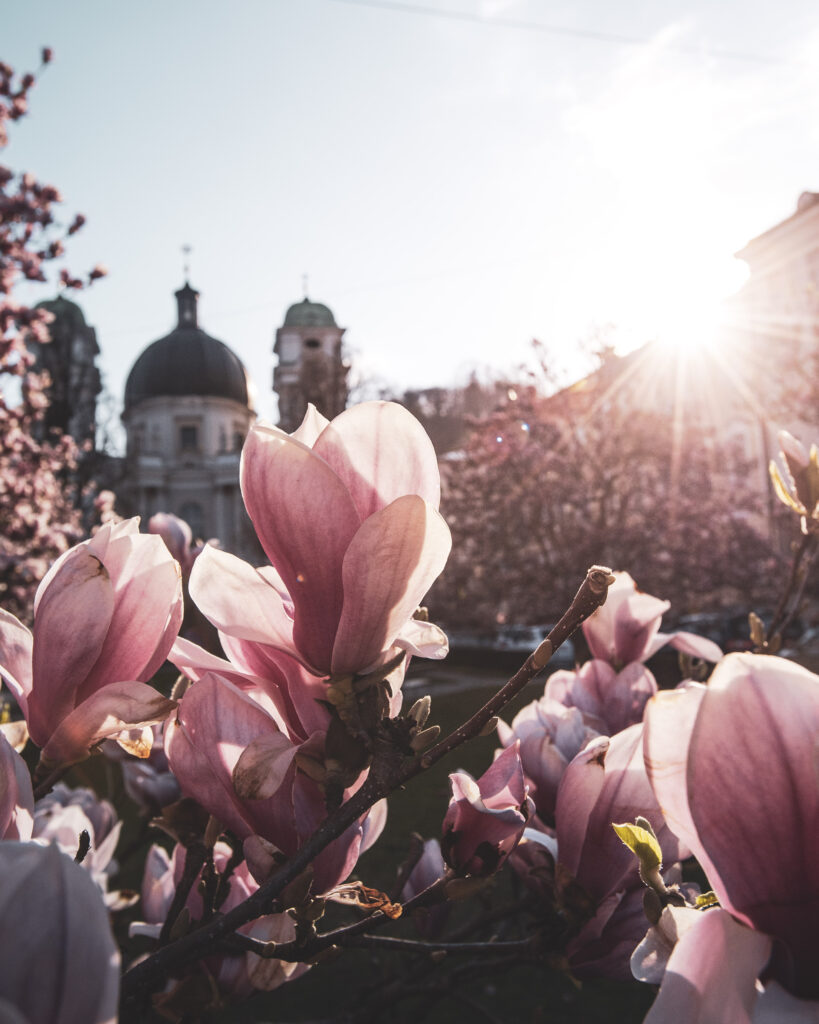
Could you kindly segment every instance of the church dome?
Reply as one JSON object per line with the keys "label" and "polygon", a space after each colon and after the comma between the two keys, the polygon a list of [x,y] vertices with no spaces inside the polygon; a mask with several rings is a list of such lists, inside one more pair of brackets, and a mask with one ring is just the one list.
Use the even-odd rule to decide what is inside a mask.
{"label": "church dome", "polygon": [[337,327],[332,311],[326,305],[314,302],[305,297],[303,301],[291,305],[285,314],[284,327]]}
{"label": "church dome", "polygon": [[147,399],[162,396],[209,396],[226,398],[252,408],[247,373],[240,359],[222,342],[210,336],[198,327],[196,312],[198,293],[187,284],[176,293],[179,315],[178,325],[171,333],[148,346],[134,363],[127,380],[125,391],[125,409],[129,408]]}

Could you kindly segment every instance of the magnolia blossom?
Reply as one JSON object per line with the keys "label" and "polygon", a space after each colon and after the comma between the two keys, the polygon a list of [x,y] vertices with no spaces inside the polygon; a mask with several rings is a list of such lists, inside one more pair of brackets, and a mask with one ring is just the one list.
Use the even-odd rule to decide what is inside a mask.
{"label": "magnolia blossom", "polygon": [[182,593],[178,567],[159,538],[139,534],[137,519],[106,525],[91,539],[66,552],[46,574],[35,597],[33,634],[13,616],[0,610],[0,661],[2,672],[26,718],[32,740],[41,747],[44,762],[71,763],[86,758],[89,748],[107,737],[163,720],[174,705],[146,684],[163,663],[179,629],[182,615]]}
{"label": "magnolia blossom", "polygon": [[90,846],[81,864],[102,891],[107,906],[114,908],[120,904],[120,893],[114,892],[108,893],[108,878],[117,871],[117,865],[113,858],[122,826],[112,804],[99,798],[92,790],[85,788],[73,789],[59,782],[48,795],[39,800],[35,806],[32,838],[43,844],[54,843],[71,859],[77,854],[81,832],[88,832]]}
{"label": "magnolia blossom", "polygon": [[[237,956],[212,955],[204,961],[223,994],[246,997],[255,989],[269,991],[304,974],[310,968],[305,964],[262,958],[251,952]],[[170,857],[163,848],[155,845],[150,848],[145,865],[142,887],[142,905],[145,921],[132,923],[129,934],[158,938],[184,871],[186,854],[185,848],[177,843]],[[287,942],[296,938],[295,921],[286,912],[261,917],[241,927],[240,932],[263,941]],[[258,888],[244,862],[232,869],[225,898],[218,908],[221,913],[227,913],[242,902]],[[190,890],[185,906],[193,921],[201,920],[204,908],[199,888],[200,873]],[[218,841],[213,850],[214,869],[220,874],[224,873],[231,856],[231,848],[226,844]]]}
{"label": "magnolia blossom", "polygon": [[614,583],[610,586],[606,600],[583,624],[583,632],[593,658],[608,662],[616,671],[633,662],[644,662],[667,644],[684,653],[713,662],[719,661],[723,654],[716,643],[688,632],[659,633],[662,616],[670,609],[670,603],[639,591],[632,577],[626,572],[618,572]]}
{"label": "magnolia blossom", "polygon": [[499,868],[516,846],[534,812],[534,805],[528,793],[519,753],[519,744],[515,743],[500,754],[486,772],[477,781],[461,770],[450,775],[452,795],[443,823],[442,852],[447,863],[456,871],[479,876],[492,874]]}
{"label": "magnolia blossom", "polygon": [[671,603],[640,592],[629,574],[621,571],[609,589],[606,601],[583,624],[583,630],[593,659],[576,671],[556,671],[548,680],[545,692],[548,697],[581,711],[587,724],[602,734],[612,735],[641,721],[645,704],[658,690],[653,673],[643,663],[666,644],[695,657],[716,662],[723,656],[720,648],[710,640],[685,632],[666,634],[659,632],[661,620]]}
{"label": "magnolia blossom", "polygon": [[502,721],[498,722],[498,737],[505,748],[519,742],[519,752],[530,793],[540,818],[548,822],[553,821],[557,793],[560,781],[569,763],[598,732],[590,726],[580,710],[545,696],[528,705],[515,716],[510,727]]}
{"label": "magnolia blossom", "polygon": [[646,708],[645,763],[651,783],[669,826],[695,854],[723,908],[748,929],[775,940],[768,973],[796,997],[819,998],[816,968],[819,958],[819,874],[819,791],[816,774],[817,736],[819,732],[819,677],[792,663],[775,657],[731,654],[720,663],[706,688],[695,684],[656,696]]}
{"label": "magnolia blossom", "polygon": [[0,989],[0,1019],[18,1024],[115,1024],[117,1012],[120,956],[110,929],[107,911],[97,888],[86,872],[55,846],[8,841],[0,843]]}
{"label": "magnolia blossom", "polygon": [[[320,787],[299,765],[321,765],[329,712],[315,701],[311,712],[320,719],[305,728],[304,721],[285,699],[274,700],[245,676],[245,689],[236,684],[241,673],[227,665],[230,676],[212,671],[203,671],[182,698],[176,717],[169,722],[165,738],[167,758],[184,794],[192,797],[243,840],[252,871],[260,882],[274,865],[268,845],[290,857],[294,854],[326,815],[325,795]],[[348,877],[360,853],[375,841],[381,828],[366,828],[366,816],[323,850],[314,863],[314,884],[317,892],[325,891]],[[383,828],[383,806],[370,812]],[[305,671],[293,662],[296,671]]]}
{"label": "magnolia blossom", "polygon": [[600,975],[629,978],[629,956],[646,931],[643,909],[643,886],[639,878],[637,861],[612,829],[612,822],[632,821],[640,814],[653,824],[663,855],[663,864],[672,865],[688,853],[664,822],[643,766],[641,725],[634,725],[611,738],[600,737],[590,742],[572,761],[561,780],[555,811],[557,852],[561,878],[573,878],[591,905],[593,915],[570,942],[567,950],[572,969],[580,975]]}
{"label": "magnolia blossom", "polygon": [[311,406],[301,426],[292,436],[264,423],[253,426],[242,452],[241,483],[245,504],[271,566],[257,569],[226,553],[207,547],[196,561],[189,586],[195,602],[228,642],[232,659],[259,660],[270,649],[284,650],[316,676],[359,672],[386,661],[397,646],[432,658],[446,654],[446,638],[436,626],[412,619],[419,602],[443,568],[451,546],[449,530],[437,511],[441,487],[435,451],[422,427],[402,406],[374,401],[351,408],[329,422]]}
{"label": "magnolia blossom", "polygon": [[819,508],[819,450],[812,444],[809,454],[802,444],[787,431],[780,431],[779,438],[782,459],[787,471],[787,483],[783,478],[775,462],[771,461],[769,469],[773,484],[778,497],[784,504],[801,516],[802,531],[806,533],[816,531]]}

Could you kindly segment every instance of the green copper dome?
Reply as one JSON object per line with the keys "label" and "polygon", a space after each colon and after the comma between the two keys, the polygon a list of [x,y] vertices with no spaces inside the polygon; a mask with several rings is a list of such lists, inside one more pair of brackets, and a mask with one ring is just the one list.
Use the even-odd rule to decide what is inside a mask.
{"label": "green copper dome", "polygon": [[284,327],[337,327],[332,311],[326,305],[314,302],[305,297],[303,301],[291,305],[287,311],[284,322]]}

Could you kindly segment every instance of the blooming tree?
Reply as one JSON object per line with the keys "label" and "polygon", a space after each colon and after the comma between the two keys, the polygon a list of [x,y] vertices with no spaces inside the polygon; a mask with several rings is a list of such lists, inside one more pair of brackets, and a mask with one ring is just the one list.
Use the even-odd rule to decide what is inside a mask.
{"label": "blooming tree", "polygon": [[[58,208],[62,200],[57,188],[38,182],[31,173],[18,174],[0,164],[0,433],[4,439],[0,459],[0,598],[7,609],[28,617],[34,589],[53,559],[81,537],[83,530],[72,487],[72,474],[80,454],[73,440],[66,435],[43,437],[39,428],[48,399],[48,376],[35,370],[35,360],[26,343],[28,337],[48,345],[51,314],[17,301],[13,295],[20,282],[46,282],[48,264],[63,257],[65,239],[82,228],[85,218],[78,214],[67,224],[61,223]],[[0,151],[7,145],[9,128],[27,115],[29,96],[35,82],[35,74],[16,75],[8,65],[0,62]],[[62,269],[58,278],[62,287],[76,290],[105,273],[98,266],[83,280]],[[41,71],[51,60],[51,49],[43,49]]]}

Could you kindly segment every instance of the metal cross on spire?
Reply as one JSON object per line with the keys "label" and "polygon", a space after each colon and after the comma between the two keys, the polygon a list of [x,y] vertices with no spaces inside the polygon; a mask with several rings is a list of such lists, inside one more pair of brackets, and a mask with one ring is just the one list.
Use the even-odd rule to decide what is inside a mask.
{"label": "metal cross on spire", "polygon": [[192,247],[188,244],[181,246],[181,250],[184,255],[184,261],[183,268],[185,283],[189,285],[190,267],[190,254],[192,251]]}
{"label": "metal cross on spire", "polygon": [[303,297],[306,301],[308,297],[308,273],[303,273],[302,278]]}

